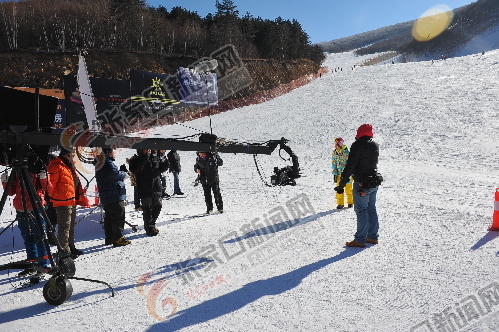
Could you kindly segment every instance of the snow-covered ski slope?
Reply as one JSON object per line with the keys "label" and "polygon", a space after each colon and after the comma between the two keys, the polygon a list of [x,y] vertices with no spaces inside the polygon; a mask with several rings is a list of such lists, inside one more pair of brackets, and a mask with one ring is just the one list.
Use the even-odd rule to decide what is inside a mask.
{"label": "snow-covered ski slope", "polygon": [[[125,229],[131,245],[119,248],[104,246],[103,231],[99,223],[83,220],[76,226],[77,246],[86,253],[76,260],[77,277],[103,280],[115,287],[115,298],[103,284],[72,280],[74,293],[64,304],[54,307],[43,301],[42,284],[23,290],[14,290],[11,279],[18,271],[0,273],[0,331],[345,331],[445,331],[498,331],[499,313],[498,288],[499,232],[488,232],[493,212],[495,188],[499,186],[499,128],[498,107],[499,85],[499,51],[493,51],[440,61],[350,68],[363,59],[349,53],[331,55],[324,64],[330,68],[341,67],[342,71],[325,75],[309,84],[268,102],[212,116],[213,133],[221,137],[243,141],[263,141],[285,137],[300,159],[303,176],[295,187],[266,187],[259,178],[251,155],[223,154],[224,166],[219,168],[225,213],[206,216],[201,186],[193,187],[195,153],[181,152],[181,189],[189,197],[164,201],[158,237],[146,237],[142,229],[137,234]],[[378,193],[378,210],[380,221],[380,244],[361,249],[344,247],[345,242],[353,239],[356,223],[353,209],[337,211],[329,162],[334,138],[343,136],[350,147],[358,125],[372,123],[381,149],[379,168],[385,180]],[[14,228],[0,237],[0,264],[24,258],[25,254],[18,230]],[[209,118],[203,118],[185,124],[155,129],[155,137],[183,136],[209,130]],[[268,182],[274,165],[281,167],[291,163],[279,159],[277,151],[271,156],[258,156],[257,160]],[[2,228],[14,217],[10,199],[0,219]],[[140,214],[129,204],[128,221],[142,225]],[[130,150],[121,150],[117,159],[118,166],[134,153]],[[128,197],[133,198],[133,188],[127,185]]]}

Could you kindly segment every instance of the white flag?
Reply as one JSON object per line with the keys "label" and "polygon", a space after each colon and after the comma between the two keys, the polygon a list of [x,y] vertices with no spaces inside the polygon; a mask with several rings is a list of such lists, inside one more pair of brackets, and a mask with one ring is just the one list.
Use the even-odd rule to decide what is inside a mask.
{"label": "white flag", "polygon": [[91,131],[99,131],[98,122],[96,118],[96,108],[87,71],[85,61],[83,56],[79,54],[79,63],[78,76],[77,78],[78,82],[79,90],[83,104],[86,116],[88,127]]}

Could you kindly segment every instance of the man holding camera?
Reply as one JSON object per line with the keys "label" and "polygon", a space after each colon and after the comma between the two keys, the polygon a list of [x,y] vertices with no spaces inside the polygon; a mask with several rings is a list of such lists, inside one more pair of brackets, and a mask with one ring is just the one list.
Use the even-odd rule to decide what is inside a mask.
{"label": "man holding camera", "polygon": [[137,157],[131,158],[129,162],[130,170],[136,177],[138,194],[140,199],[143,213],[144,228],[148,236],[155,236],[160,232],[156,227],[156,222],[162,209],[162,195],[163,189],[161,181],[161,173],[167,171],[169,166],[167,159],[160,156],[155,151],[154,153],[149,149],[137,149]]}
{"label": "man holding camera", "polygon": [[379,154],[379,145],[373,140],[374,134],[372,125],[368,124],[363,124],[357,129],[356,141],[352,144],[346,166],[341,175],[341,179],[338,186],[333,189],[340,194],[344,192],[344,188],[352,174],[355,181],[353,185],[354,201],[354,207],[357,217],[357,230],[354,241],[346,242],[347,247],[366,247],[365,243],[378,244],[378,232],[379,226],[376,208],[376,196],[379,184],[381,183],[382,179],[377,172],[377,166]]}
{"label": "man holding camera", "polygon": [[202,184],[207,210],[207,214],[213,213],[213,204],[211,192],[213,192],[214,199],[219,213],[223,213],[223,205],[222,196],[220,190],[219,182],[218,167],[223,165],[223,161],[217,153],[205,152],[198,152],[194,167],[194,171],[199,174],[199,180]]}

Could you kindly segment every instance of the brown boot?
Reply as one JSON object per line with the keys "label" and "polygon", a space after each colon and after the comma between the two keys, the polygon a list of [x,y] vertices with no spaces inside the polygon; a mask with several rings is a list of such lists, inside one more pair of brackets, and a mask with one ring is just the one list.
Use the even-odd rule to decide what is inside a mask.
{"label": "brown boot", "polygon": [[146,233],[148,236],[155,236],[159,233],[159,229],[158,229],[154,227],[154,228],[147,230]]}
{"label": "brown boot", "polygon": [[362,243],[356,242],[358,241],[352,240],[354,241],[346,242],[346,246],[351,247],[359,247],[363,248],[367,246],[366,245]]}
{"label": "brown boot", "polygon": [[366,242],[372,244],[378,244],[378,241],[377,240],[373,240],[368,238],[366,238]]}
{"label": "brown boot", "polygon": [[113,246],[116,247],[121,246],[125,246],[131,243],[132,242],[128,240],[124,237],[119,238],[116,242],[115,240],[113,243]]}

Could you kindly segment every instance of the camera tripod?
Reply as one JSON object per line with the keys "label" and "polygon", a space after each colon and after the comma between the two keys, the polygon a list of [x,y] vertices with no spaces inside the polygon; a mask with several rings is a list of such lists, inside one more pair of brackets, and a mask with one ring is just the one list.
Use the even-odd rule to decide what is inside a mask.
{"label": "camera tripod", "polygon": [[[12,170],[0,202],[0,214],[2,213],[9,192],[15,180],[19,183],[24,216],[26,216],[27,233],[35,230],[39,237],[35,240],[38,242],[42,240],[48,255],[31,260],[23,260],[2,265],[0,265],[0,270],[21,269],[30,269],[37,272],[46,273],[51,276],[43,288],[43,295],[45,299],[49,304],[58,305],[63,303],[72,295],[73,289],[69,279],[74,279],[102,283],[110,287],[114,297],[114,290],[106,283],[101,281],[74,277],[76,271],[74,262],[71,254],[63,250],[58,240],[40,199],[29,176],[27,162],[26,158],[12,159]],[[56,245],[58,251],[56,256],[51,253],[48,238],[50,238]],[[40,266],[37,262],[45,259],[49,259],[51,266],[50,270]],[[13,225],[14,221],[3,230],[1,234],[8,228]],[[27,205],[28,199],[32,208],[28,210]],[[43,220],[47,221],[45,224]]]}

